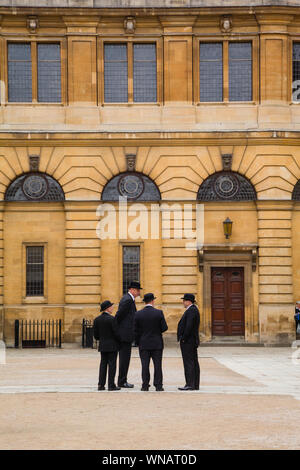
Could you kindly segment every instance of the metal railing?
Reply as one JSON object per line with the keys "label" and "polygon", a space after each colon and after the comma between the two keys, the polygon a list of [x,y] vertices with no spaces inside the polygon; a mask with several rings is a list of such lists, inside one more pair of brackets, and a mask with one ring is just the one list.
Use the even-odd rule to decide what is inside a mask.
{"label": "metal railing", "polygon": [[93,320],[83,319],[82,322],[82,347],[85,348],[97,348],[98,346],[98,342],[94,339],[94,335]]}
{"label": "metal railing", "polygon": [[15,349],[20,347],[24,348],[35,348],[56,347],[61,348],[62,336],[62,319],[57,320],[15,320]]}

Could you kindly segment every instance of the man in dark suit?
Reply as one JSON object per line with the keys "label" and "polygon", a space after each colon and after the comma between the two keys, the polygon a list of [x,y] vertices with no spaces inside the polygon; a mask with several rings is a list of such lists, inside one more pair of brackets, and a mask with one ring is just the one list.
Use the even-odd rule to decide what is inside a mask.
{"label": "man in dark suit", "polygon": [[129,287],[128,293],[124,295],[120,301],[118,310],[115,317],[117,321],[121,338],[121,343],[119,353],[119,367],[118,386],[125,388],[134,388],[133,384],[128,383],[127,377],[131,355],[131,348],[134,337],[134,319],[136,311],[135,298],[139,296],[141,288],[140,283],[136,281],[132,281]]}
{"label": "man in dark suit", "polygon": [[108,300],[101,303],[101,310],[102,314],[97,317],[94,321],[94,336],[96,340],[99,340],[99,347],[98,349],[101,354],[101,360],[99,370],[99,375],[98,390],[105,390],[106,377],[107,373],[107,366],[108,368],[108,391],[115,391],[121,389],[115,385],[116,363],[117,355],[121,339],[119,335],[117,323],[115,319],[111,314],[113,310],[113,304]]}
{"label": "man in dark suit", "polygon": [[183,300],[183,304],[185,308],[185,311],[181,319],[178,324],[177,335],[177,339],[180,343],[180,345],[183,361],[186,383],[184,387],[179,387],[179,390],[185,391],[192,390],[199,390],[200,376],[200,369],[198,360],[197,349],[199,345],[199,331],[200,317],[198,308],[195,305],[195,296],[192,294],[184,294]]}
{"label": "man in dark suit", "polygon": [[168,329],[162,310],[154,309],[154,302],[155,298],[152,292],[144,295],[145,308],[136,313],[135,320],[135,339],[136,343],[139,347],[139,352],[142,365],[142,391],[149,391],[150,374],[149,369],[150,359],[151,357],[154,365],[154,379],[153,384],[156,388],[156,391],[163,391],[162,359],[163,343],[162,333]]}

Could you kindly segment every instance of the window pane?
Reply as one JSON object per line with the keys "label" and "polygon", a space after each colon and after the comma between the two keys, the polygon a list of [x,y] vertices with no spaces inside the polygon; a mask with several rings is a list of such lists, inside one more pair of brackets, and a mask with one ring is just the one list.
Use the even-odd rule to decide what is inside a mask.
{"label": "window pane", "polygon": [[31,52],[31,46],[29,42],[28,44],[22,43],[8,43],[8,102],[32,102],[32,75]]}
{"label": "window pane", "polygon": [[26,296],[39,296],[44,295],[44,246],[33,246],[31,247],[26,247]]}
{"label": "window pane", "polygon": [[222,43],[200,43],[200,102],[218,102],[223,101],[223,48]]}
{"label": "window pane", "polygon": [[37,54],[38,58],[38,102],[61,102],[61,71],[60,48],[60,44],[38,44]]}
{"label": "window pane", "polygon": [[123,294],[127,294],[129,286],[132,281],[140,281],[140,246],[124,246],[123,249]]}
{"label": "window pane", "polygon": [[300,43],[294,43],[293,46],[293,101],[295,101],[299,102],[300,100],[300,83],[295,83],[300,80]]}
{"label": "window pane", "polygon": [[156,57],[156,44],[134,44],[133,49],[133,70],[134,102],[157,102],[157,80]]}
{"label": "window pane", "polygon": [[104,49],[104,98],[105,102],[128,102],[128,75],[127,52],[127,45],[119,44],[105,44]]}
{"label": "window pane", "polygon": [[252,43],[247,43],[233,42],[229,44],[229,101],[252,101]]}

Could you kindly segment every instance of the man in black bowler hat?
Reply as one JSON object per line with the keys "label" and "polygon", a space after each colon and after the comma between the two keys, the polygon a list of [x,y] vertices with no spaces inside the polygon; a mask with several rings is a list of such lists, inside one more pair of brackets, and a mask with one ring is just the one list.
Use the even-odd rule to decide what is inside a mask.
{"label": "man in black bowler hat", "polygon": [[129,286],[128,293],[124,295],[120,301],[118,310],[115,317],[117,321],[121,338],[121,343],[119,353],[119,367],[118,386],[125,388],[134,388],[133,384],[128,383],[127,377],[131,355],[131,349],[134,338],[134,319],[136,311],[135,298],[140,295],[141,286],[139,282],[135,281],[132,281]]}
{"label": "man in black bowler hat", "polygon": [[182,299],[185,311],[181,319],[178,324],[177,334],[177,338],[180,343],[180,345],[183,361],[186,383],[184,387],[179,387],[179,390],[185,391],[194,390],[199,390],[200,376],[200,369],[198,360],[197,349],[199,345],[199,330],[200,318],[199,311],[195,304],[195,296],[192,294],[186,293]]}
{"label": "man in black bowler hat", "polygon": [[163,391],[162,359],[163,343],[162,333],[168,329],[162,310],[154,308],[154,302],[155,298],[152,292],[144,295],[143,301],[146,304],[144,308],[136,313],[135,318],[135,340],[139,348],[139,353],[142,365],[142,391],[149,391],[150,374],[149,370],[150,358],[152,358],[154,369],[154,379],[153,384],[157,391]]}
{"label": "man in black bowler hat", "polygon": [[98,390],[105,390],[106,377],[107,373],[107,366],[108,368],[108,391],[116,391],[121,389],[115,385],[115,379],[117,355],[121,339],[118,330],[116,319],[111,315],[113,310],[113,304],[108,300],[101,303],[101,310],[102,314],[97,317],[94,321],[94,336],[96,340],[99,340],[99,347],[98,349],[101,354],[101,359],[99,371],[99,375]]}

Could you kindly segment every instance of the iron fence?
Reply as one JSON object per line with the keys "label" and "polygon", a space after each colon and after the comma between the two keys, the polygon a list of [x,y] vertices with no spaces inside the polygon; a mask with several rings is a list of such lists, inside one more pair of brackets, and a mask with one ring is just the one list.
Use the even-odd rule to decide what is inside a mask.
{"label": "iron fence", "polygon": [[98,342],[95,340],[94,335],[93,320],[83,319],[82,322],[82,347],[85,348],[98,348]]}
{"label": "iron fence", "polygon": [[62,332],[62,319],[57,320],[15,320],[15,349],[20,347],[24,348],[37,348],[56,347],[61,348]]}

